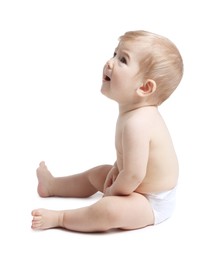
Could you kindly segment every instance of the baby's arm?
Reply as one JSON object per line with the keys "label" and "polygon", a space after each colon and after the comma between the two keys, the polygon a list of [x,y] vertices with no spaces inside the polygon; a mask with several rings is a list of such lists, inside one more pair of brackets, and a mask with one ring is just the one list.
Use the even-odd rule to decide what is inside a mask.
{"label": "baby's arm", "polygon": [[138,120],[135,120],[127,123],[124,129],[122,137],[123,165],[123,169],[119,173],[117,177],[112,186],[108,188],[106,195],[128,195],[135,191],[140,184],[143,180],[146,174],[147,165],[149,154],[149,150],[150,136],[149,132],[148,127]]}

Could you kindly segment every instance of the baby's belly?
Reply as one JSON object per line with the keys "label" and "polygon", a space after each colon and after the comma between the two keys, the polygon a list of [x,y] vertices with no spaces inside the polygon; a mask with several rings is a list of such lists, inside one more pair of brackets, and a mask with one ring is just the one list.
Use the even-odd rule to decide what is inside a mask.
{"label": "baby's belly", "polygon": [[170,190],[174,188],[177,184],[177,179],[173,179],[175,180],[166,181],[162,180],[158,181],[152,181],[146,180],[141,183],[137,188],[135,191],[135,192],[143,194],[151,193],[162,192]]}

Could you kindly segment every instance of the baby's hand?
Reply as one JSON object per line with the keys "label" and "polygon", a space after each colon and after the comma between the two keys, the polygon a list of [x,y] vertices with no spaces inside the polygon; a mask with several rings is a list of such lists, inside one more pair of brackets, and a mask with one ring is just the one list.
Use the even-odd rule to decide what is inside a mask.
{"label": "baby's hand", "polygon": [[111,187],[112,186],[108,187],[104,190],[104,194],[103,197],[110,196],[112,196],[111,191]]}
{"label": "baby's hand", "polygon": [[110,187],[116,179],[118,174],[118,171],[116,167],[114,165],[111,170],[109,172],[107,176],[105,181],[103,190],[105,191],[103,191],[105,194],[106,189]]}
{"label": "baby's hand", "polygon": [[104,184],[103,193],[105,193],[107,189],[111,186],[113,182],[111,174],[107,174],[109,175],[107,176]]}

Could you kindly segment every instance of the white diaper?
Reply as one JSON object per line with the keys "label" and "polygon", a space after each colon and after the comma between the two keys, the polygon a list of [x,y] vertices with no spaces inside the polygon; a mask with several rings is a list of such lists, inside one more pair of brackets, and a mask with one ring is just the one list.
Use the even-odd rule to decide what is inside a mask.
{"label": "white diaper", "polygon": [[155,193],[144,194],[144,195],[149,201],[152,207],[154,214],[154,224],[158,224],[169,218],[172,214],[174,210],[176,201],[176,187],[171,190],[165,192]]}

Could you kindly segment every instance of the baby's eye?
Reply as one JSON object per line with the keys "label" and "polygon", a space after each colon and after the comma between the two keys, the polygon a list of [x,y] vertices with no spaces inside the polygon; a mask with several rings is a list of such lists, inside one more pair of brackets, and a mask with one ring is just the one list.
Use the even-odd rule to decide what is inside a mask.
{"label": "baby's eye", "polygon": [[127,64],[126,58],[125,57],[121,57],[120,59],[120,63],[121,62],[125,64]]}
{"label": "baby's eye", "polygon": [[114,58],[117,54],[118,53],[114,52],[113,57]]}

